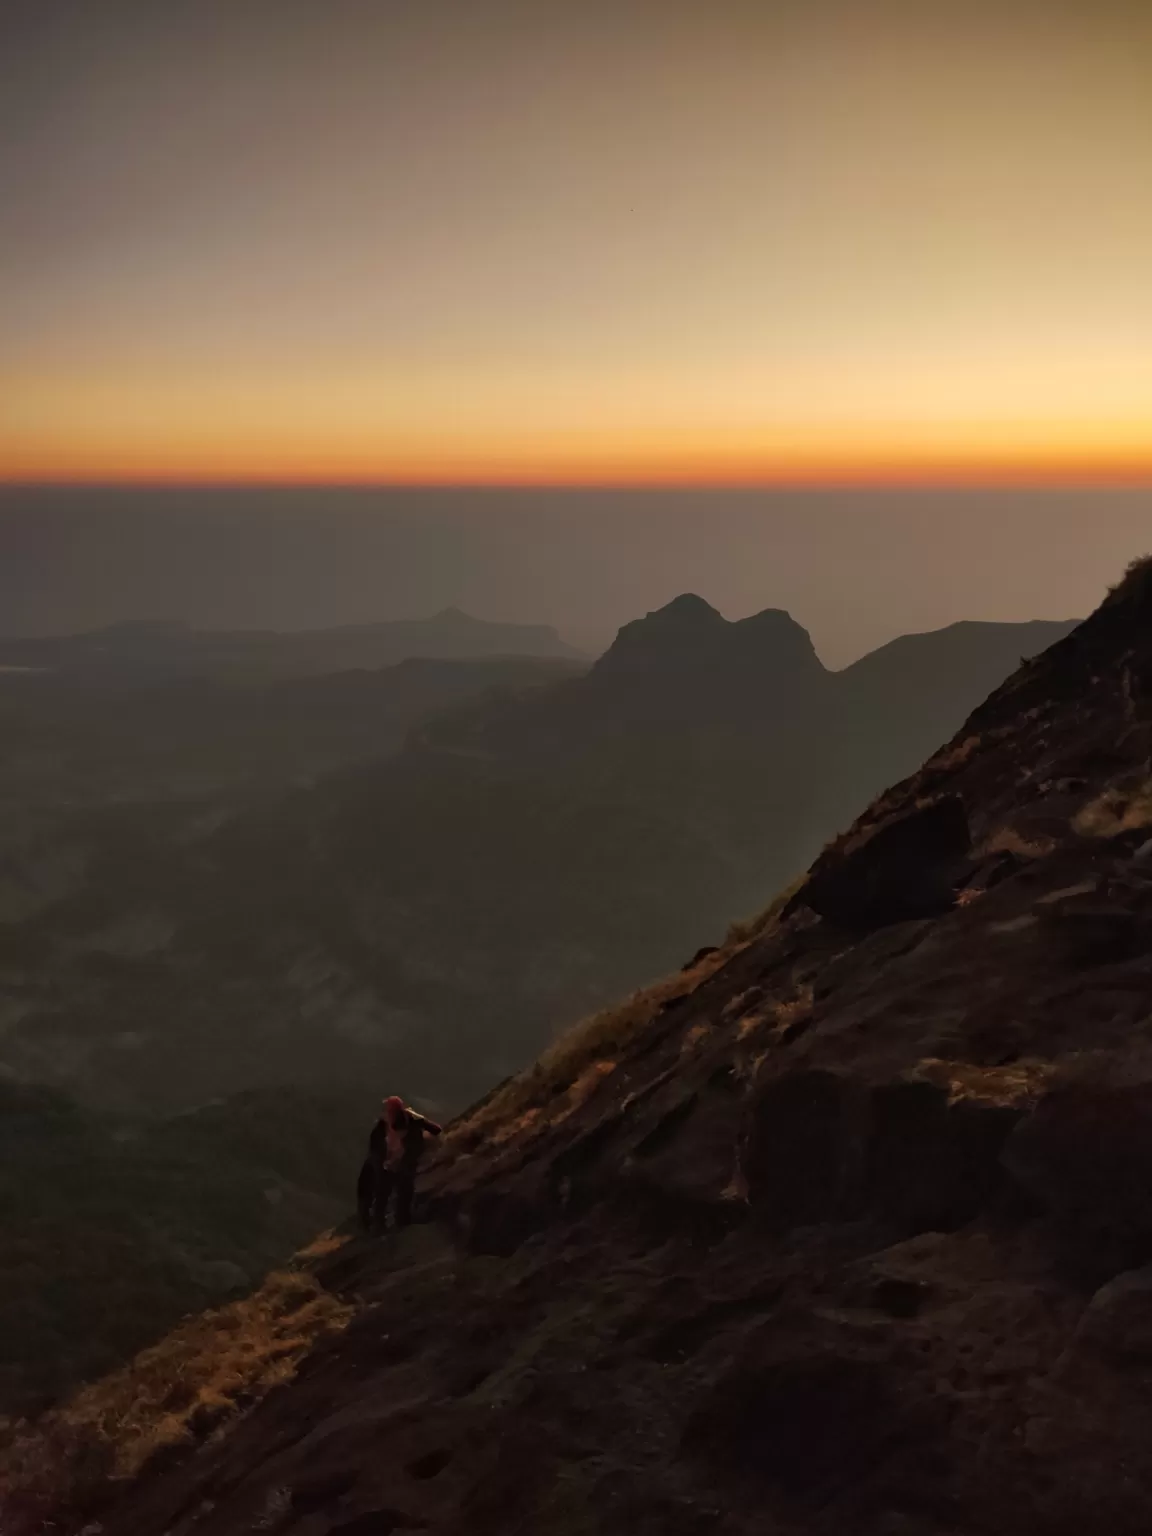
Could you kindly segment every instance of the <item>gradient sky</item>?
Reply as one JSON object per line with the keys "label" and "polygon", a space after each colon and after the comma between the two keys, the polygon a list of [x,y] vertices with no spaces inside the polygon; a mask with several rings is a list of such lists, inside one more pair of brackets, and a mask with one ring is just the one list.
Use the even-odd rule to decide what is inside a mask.
{"label": "gradient sky", "polygon": [[1152,3],[1122,0],[581,0],[0,0],[0,479],[664,480],[1140,477],[1152,463]]}

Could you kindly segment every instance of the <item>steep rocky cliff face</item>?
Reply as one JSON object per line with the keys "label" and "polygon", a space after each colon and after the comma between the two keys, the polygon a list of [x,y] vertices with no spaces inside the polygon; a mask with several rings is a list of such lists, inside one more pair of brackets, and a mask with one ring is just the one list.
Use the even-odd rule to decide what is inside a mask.
{"label": "steep rocky cliff face", "polygon": [[1091,620],[1008,681],[917,774],[888,793],[815,864],[808,883],[755,933],[698,960],[664,987],[565,1043],[455,1124],[426,1178],[427,1224],[372,1244],[352,1238],[309,1261],[319,1283],[355,1309],[354,1321],[307,1356],[296,1378],[104,1507],[78,1513],[110,1536],[227,1536],[257,1530],[332,1536],[423,1530],[448,1536],[827,1533],[879,1536],[1082,1536],[1087,1531],[1144,1536],[1152,1506],[1152,1000],[1152,570],[1136,569]]}

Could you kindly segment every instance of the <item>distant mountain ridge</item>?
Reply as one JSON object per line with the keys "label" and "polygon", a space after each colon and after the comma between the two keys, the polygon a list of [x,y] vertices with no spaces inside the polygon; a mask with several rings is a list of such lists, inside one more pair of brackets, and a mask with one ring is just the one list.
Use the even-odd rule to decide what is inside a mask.
{"label": "distant mountain ridge", "polygon": [[521,749],[578,750],[577,735],[639,727],[695,730],[702,724],[737,723],[741,729],[775,734],[802,725],[816,734],[823,748],[847,754],[855,771],[872,777],[903,773],[907,762],[921,758],[1019,664],[1069,634],[1079,620],[1008,623],[964,621],[937,631],[900,637],[837,672],[823,666],[808,632],[785,610],[769,609],[730,622],[698,595],[689,593],[623,626],[607,651],[562,689],[532,694],[501,708],[484,701],[432,720],[420,743],[448,747],[454,734],[489,753],[499,750],[499,737]]}
{"label": "distant mountain ridge", "polygon": [[411,658],[452,660],[520,656],[583,660],[581,653],[563,641],[552,626],[489,622],[450,607],[427,619],[395,620],[303,631],[241,630],[200,630],[176,620],[135,620],[70,635],[37,639],[0,638],[0,669],[22,668],[59,671],[108,679],[203,677],[226,681],[265,680],[392,665]]}

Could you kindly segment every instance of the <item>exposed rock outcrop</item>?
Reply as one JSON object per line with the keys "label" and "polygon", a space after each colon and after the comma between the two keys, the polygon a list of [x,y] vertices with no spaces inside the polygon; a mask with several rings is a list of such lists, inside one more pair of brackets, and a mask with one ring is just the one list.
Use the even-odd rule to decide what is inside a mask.
{"label": "exposed rock outcrop", "polygon": [[840,926],[865,930],[892,923],[939,915],[953,906],[971,841],[964,802],[959,795],[945,795],[894,815],[876,825],[838,841],[815,862],[807,881],[785,909],[789,914],[803,905]]}

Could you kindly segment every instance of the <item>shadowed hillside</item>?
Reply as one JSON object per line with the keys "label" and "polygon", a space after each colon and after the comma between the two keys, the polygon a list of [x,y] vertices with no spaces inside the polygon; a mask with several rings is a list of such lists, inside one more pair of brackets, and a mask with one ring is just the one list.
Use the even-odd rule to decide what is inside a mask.
{"label": "shadowed hillside", "polygon": [[168,677],[146,674],[130,679],[62,672],[0,674],[0,805],[15,813],[51,813],[65,807],[179,801],[219,811],[244,800],[278,794],[352,763],[384,757],[400,750],[408,733],[431,715],[479,696],[547,684],[580,673],[582,663],[524,656],[459,661],[410,659],[385,667],[244,684],[207,677]]}
{"label": "shadowed hillside", "polygon": [[[1086,623],[1006,681],[916,773],[881,796],[771,911],[666,982],[578,1030],[456,1122],[426,1177],[428,1224],[382,1244],[332,1238],[302,1258],[303,1315],[321,1294],[346,1313],[290,1346],[304,1358],[291,1384],[266,1381],[276,1332],[251,1314],[218,1314],[203,1330],[249,1329],[252,1366],[232,1391],[247,1410],[229,1424],[226,1406],[198,1422],[193,1405],[219,1371],[203,1353],[176,1412],[165,1408],[156,1373],[193,1349],[183,1337],[96,1389],[8,1452],[10,1524],[52,1516],[68,1531],[95,1517],[106,1536],[226,1536],[258,1529],[345,1536],[418,1528],[448,1536],[855,1534],[859,1536],[1080,1536],[1085,1530],[1143,1536],[1152,1489],[1152,1422],[1146,1385],[1152,1245],[1152,1050],[1148,1014],[1152,928],[1152,567],[1143,563]],[[132,1401],[157,1405],[116,1443],[117,1418]],[[79,1469],[103,1445],[98,1476]]]}
{"label": "shadowed hillside", "polygon": [[[830,807],[835,771],[846,763],[842,679],[823,670],[803,629],[777,610],[734,624],[689,596],[630,626],[587,676],[573,663],[524,657],[463,662],[410,661],[394,668],[257,684],[16,677],[0,688],[0,793],[9,812],[0,848],[0,1058],[19,1079],[49,1083],[84,1105],[99,1175],[77,1186],[57,1175],[11,1207],[7,1231],[32,1245],[8,1273],[7,1310],[23,1346],[6,1401],[31,1400],[113,1361],[210,1296],[173,1248],[252,1282],[320,1220],[316,1197],[346,1199],[357,1147],[383,1089],[394,1084],[439,1116],[521,1067],[560,1026],[672,967],[790,879],[838,824]],[[891,779],[915,760],[950,697],[957,706],[973,682],[954,654],[928,709],[931,668],[916,663],[925,636],[872,687],[862,726]],[[278,1091],[295,1105],[299,1087],[327,1094],[341,1174],[301,1165],[291,1113],[269,1120]],[[225,1095],[234,1107],[192,1117],[203,1130],[194,1156],[152,1157],[150,1122]],[[71,1118],[52,1114],[38,1122],[36,1166],[65,1170],[77,1157]],[[66,1210],[91,1199],[92,1252],[105,1254],[76,1289]],[[982,625],[958,636],[980,674],[1021,643],[1009,625],[988,660]],[[233,1145],[251,1092],[263,1095],[258,1124],[277,1127],[258,1154]],[[281,1205],[267,1208],[254,1164],[285,1184]],[[109,1323],[92,1341],[81,1337],[89,1304]],[[137,1243],[143,1256],[126,1290],[121,1259]],[[203,1191],[232,1181],[237,1196],[209,1201]],[[35,1217],[39,1199],[59,1215],[46,1225]]]}
{"label": "shadowed hillside", "polygon": [[354,1164],[361,1139],[338,1105],[298,1092],[277,1095],[252,1093],[171,1119],[145,1121],[108,1118],[83,1109],[56,1092],[0,1080],[0,1413],[38,1410],[79,1381],[107,1370],[191,1312],[252,1288],[281,1257],[346,1208],[349,1165]]}

